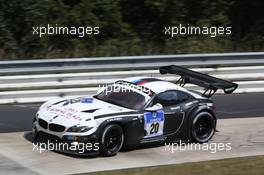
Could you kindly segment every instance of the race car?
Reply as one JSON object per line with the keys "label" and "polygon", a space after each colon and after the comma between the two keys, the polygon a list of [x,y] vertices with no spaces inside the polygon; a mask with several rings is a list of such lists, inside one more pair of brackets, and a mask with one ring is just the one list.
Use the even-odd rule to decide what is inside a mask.
{"label": "race car", "polygon": [[[179,76],[179,80],[175,83],[152,77],[138,77],[119,80],[99,90],[97,94],[93,96],[87,96],[71,99],[64,99],[52,100],[45,103],[40,107],[33,121],[32,134],[34,140],[39,139],[41,134],[51,138],[55,138],[61,142],[71,144],[89,143],[98,144],[98,151],[104,156],[112,156],[118,153],[122,149],[134,148],[143,145],[157,142],[161,143],[180,140],[191,142],[205,143],[209,141],[213,136],[216,130],[217,118],[213,101],[209,98],[220,88],[227,94],[231,93],[237,88],[237,84],[174,65],[159,67],[160,74],[173,74]],[[186,83],[194,84],[205,89],[204,93],[189,90],[183,87]]]}

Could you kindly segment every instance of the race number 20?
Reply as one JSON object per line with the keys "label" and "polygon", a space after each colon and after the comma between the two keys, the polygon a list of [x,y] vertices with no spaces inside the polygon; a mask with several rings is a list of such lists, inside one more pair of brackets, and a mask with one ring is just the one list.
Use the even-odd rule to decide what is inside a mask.
{"label": "race number 20", "polygon": [[145,138],[147,137],[151,137],[158,136],[163,134],[164,120],[164,112],[161,110],[153,112],[146,112],[144,115],[144,128],[146,132]]}

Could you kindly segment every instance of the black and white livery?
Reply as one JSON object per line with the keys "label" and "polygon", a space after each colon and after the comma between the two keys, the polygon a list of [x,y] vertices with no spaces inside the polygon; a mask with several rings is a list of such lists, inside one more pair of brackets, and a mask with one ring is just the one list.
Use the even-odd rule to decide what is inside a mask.
{"label": "black and white livery", "polygon": [[[180,77],[178,81],[174,83],[155,78],[137,77],[120,80],[99,90],[97,94],[93,96],[88,96],[72,99],[61,99],[48,101],[41,106],[33,121],[33,138],[36,139],[43,133],[67,143],[80,143],[85,142],[98,143],[100,153],[105,156],[111,156],[116,154],[121,148],[125,149],[132,148],[148,143],[181,140],[196,142],[201,143],[208,142],[214,135],[216,128],[217,119],[214,105],[210,98],[218,89],[222,89],[226,93],[231,93],[237,88],[237,84],[220,79],[184,68],[178,66],[172,65],[159,68],[161,74],[174,74]],[[197,92],[189,90],[183,87],[186,83],[194,84],[206,89],[203,93]]]}

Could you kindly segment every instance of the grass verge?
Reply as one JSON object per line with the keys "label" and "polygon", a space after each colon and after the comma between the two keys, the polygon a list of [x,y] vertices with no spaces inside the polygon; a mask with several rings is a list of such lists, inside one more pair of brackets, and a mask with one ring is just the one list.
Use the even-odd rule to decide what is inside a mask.
{"label": "grass verge", "polygon": [[181,175],[195,175],[199,174],[208,175],[247,175],[251,174],[258,175],[264,175],[264,156],[255,156],[253,157],[234,158],[226,159],[200,162],[192,163],[188,163],[172,165],[159,166],[142,168],[136,168],[120,170],[108,171],[80,174],[81,175],[124,175],[122,174],[129,175],[150,175],[148,174],[155,175],[176,175],[174,174]]}

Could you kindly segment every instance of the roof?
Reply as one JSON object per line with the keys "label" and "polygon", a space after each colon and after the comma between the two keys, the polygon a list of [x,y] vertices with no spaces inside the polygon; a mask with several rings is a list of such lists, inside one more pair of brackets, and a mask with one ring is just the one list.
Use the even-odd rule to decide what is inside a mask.
{"label": "roof", "polygon": [[163,92],[167,90],[177,90],[185,91],[189,91],[184,88],[173,83],[166,81],[155,78],[147,77],[131,77],[133,78],[129,78],[123,79],[123,81],[127,81],[131,83],[145,87],[149,89],[155,93],[158,93]]}

